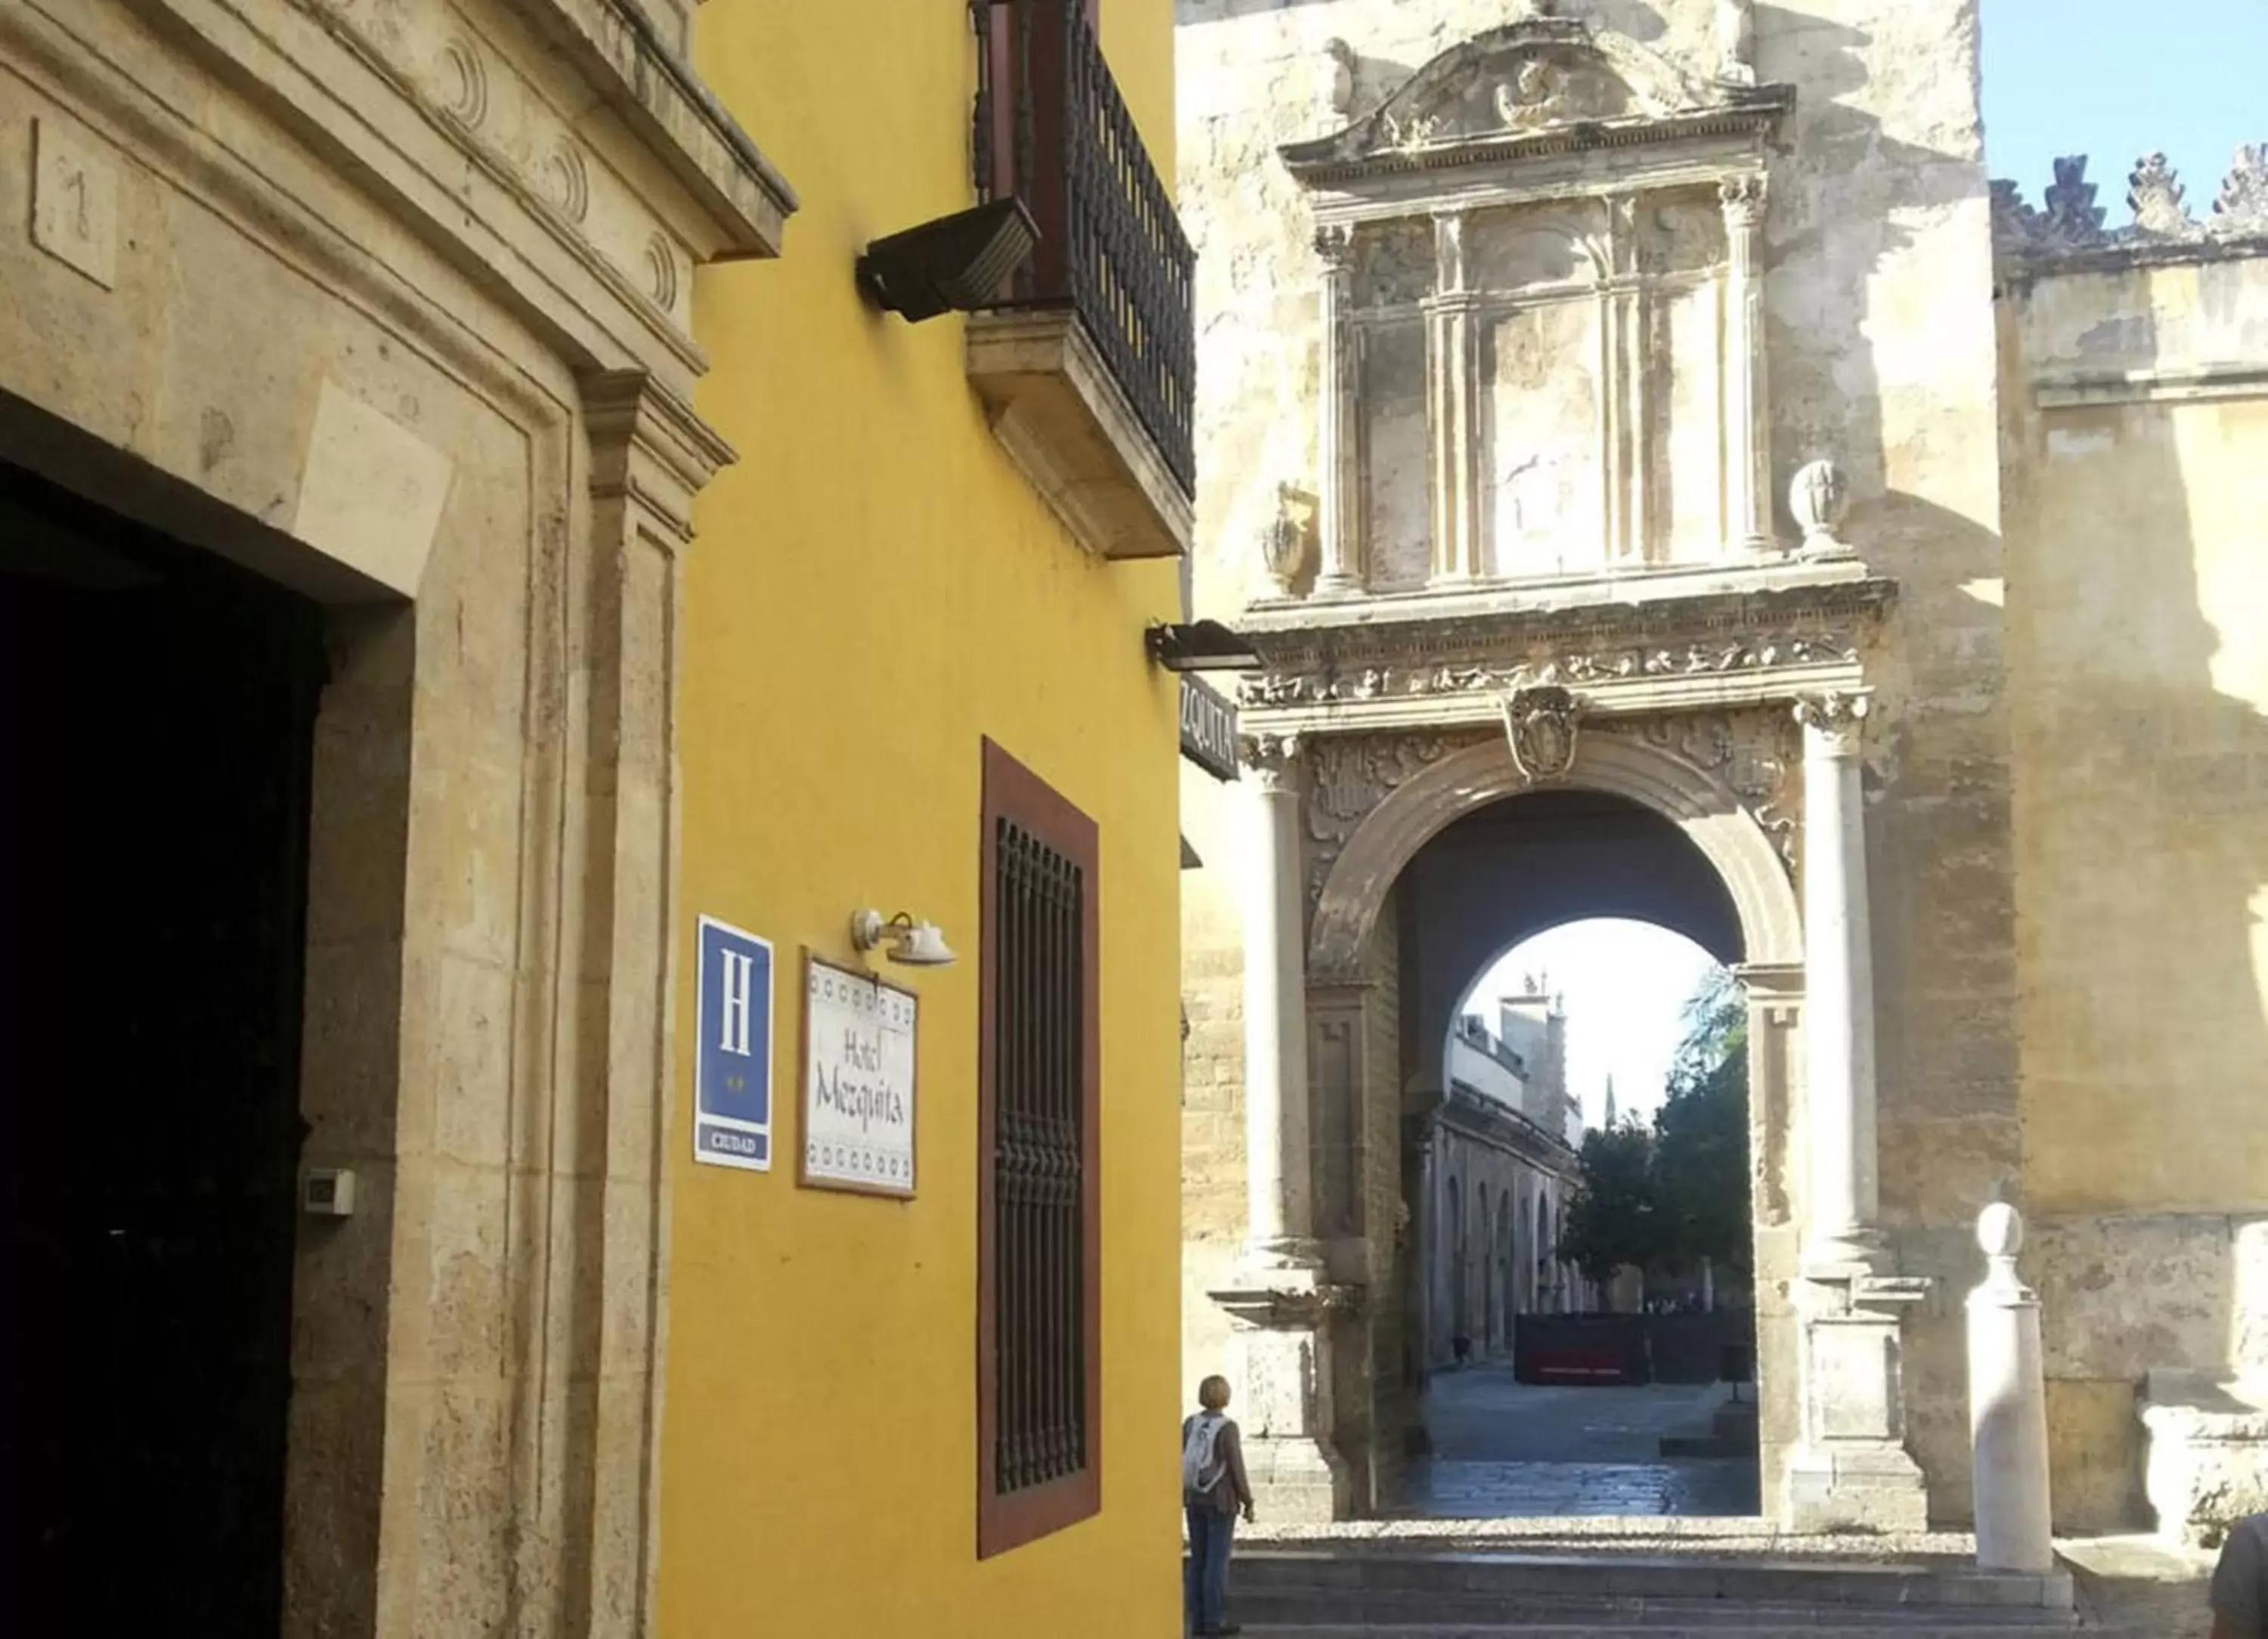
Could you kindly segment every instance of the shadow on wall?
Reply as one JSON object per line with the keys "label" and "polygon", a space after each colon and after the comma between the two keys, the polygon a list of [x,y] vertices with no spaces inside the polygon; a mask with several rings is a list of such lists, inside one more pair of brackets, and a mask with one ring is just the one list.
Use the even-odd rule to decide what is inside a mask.
{"label": "shadow on wall", "polygon": [[[2027,414],[2021,466],[2010,486],[2022,952],[2027,1190],[2039,1207],[2028,1265],[2043,1300],[2058,1526],[2094,1528],[2146,1523],[2134,1383],[2154,1368],[2220,1373],[2268,1363],[2268,1296],[2243,1216],[2268,1206],[2268,1038],[2255,910],[2268,878],[2268,720],[2252,702],[2221,691],[2214,667],[2257,622],[2261,477],[2238,467],[2240,432],[2256,453],[2268,438],[2268,405],[2133,401]],[[2058,280],[2057,306],[2109,298],[2101,324],[2074,338],[2082,369],[2118,372],[2168,364],[2145,280],[2187,276],[2134,274]],[[2200,268],[2200,305],[2235,304],[2243,268]],[[2011,321],[2021,326],[2045,293],[2027,288],[2008,298]]]}
{"label": "shadow on wall", "polygon": [[[1846,533],[1873,572],[1898,581],[1899,603],[1866,662],[1880,704],[1865,777],[1874,938],[1881,1205],[1905,1272],[1936,1277],[1943,1299],[1908,1324],[1904,1360],[1909,1442],[1928,1476],[1931,1514],[1959,1521],[1970,1510],[1964,1343],[1958,1298],[1982,1272],[1970,1227],[1980,1207],[2009,1190],[2021,1164],[2014,1022],[2015,959],[2008,830],[2008,744],[2001,674],[2003,543],[1992,526],[1987,418],[1992,364],[1985,178],[1972,132],[1949,148],[1897,140],[1864,103],[1900,71],[1880,33],[1786,5],[1756,7],[1760,77],[1801,86],[1788,137],[1795,162],[1775,163],[1768,228],[1767,309],[1778,529],[1796,534],[1785,497],[1795,470],[1822,456],[1845,467],[1855,502]],[[1974,268],[1949,214],[1974,212]],[[1951,276],[1924,302],[1923,258]]]}

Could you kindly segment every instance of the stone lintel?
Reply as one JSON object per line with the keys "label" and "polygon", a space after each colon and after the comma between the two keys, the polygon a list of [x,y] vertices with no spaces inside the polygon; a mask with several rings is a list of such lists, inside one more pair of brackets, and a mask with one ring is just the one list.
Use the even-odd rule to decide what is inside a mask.
{"label": "stone lintel", "polygon": [[987,409],[995,437],[1081,546],[1108,560],[1186,556],[1194,539],[1194,505],[1077,316],[1068,307],[996,311],[971,315],[967,324],[967,372]]}

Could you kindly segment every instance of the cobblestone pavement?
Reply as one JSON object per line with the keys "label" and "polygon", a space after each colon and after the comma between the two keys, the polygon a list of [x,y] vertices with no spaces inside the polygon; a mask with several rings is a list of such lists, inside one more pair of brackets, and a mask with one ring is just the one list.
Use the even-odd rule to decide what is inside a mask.
{"label": "cobblestone pavement", "polygon": [[1658,1445],[1666,1434],[1705,1434],[1727,1391],[1719,1385],[1616,1387],[1527,1385],[1517,1383],[1506,1365],[1487,1364],[1436,1375],[1430,1383],[1427,1419],[1434,1452],[1413,1464],[1400,1513],[1412,1518],[1447,1519],[1746,1516],[1760,1510],[1757,1470],[1753,1459],[1662,1459]]}

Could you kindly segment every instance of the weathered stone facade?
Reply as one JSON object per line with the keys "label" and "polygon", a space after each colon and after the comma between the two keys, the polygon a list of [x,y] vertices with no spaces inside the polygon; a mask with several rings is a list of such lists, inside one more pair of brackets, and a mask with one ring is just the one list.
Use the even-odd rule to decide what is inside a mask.
{"label": "weathered stone facade", "polygon": [[[2153,1427],[2193,1424],[2176,1371],[2229,1380],[2247,1366],[2246,1227],[2262,1207],[2250,856],[2255,822],[2241,543],[2258,543],[2259,364],[2268,309],[2254,261],[2261,158],[2243,154],[2208,217],[2157,161],[2132,179],[2138,231],[2107,234],[2075,168],[2039,211],[1988,188],[1981,159],[1973,4],[1823,0],[1773,7],[1592,0],[1543,5],[1341,0],[1270,9],[1190,0],[1180,28],[1182,202],[1200,255],[1199,606],[1251,633],[1269,665],[1245,685],[1247,732],[1291,740],[1307,797],[1298,870],[1308,919],[1300,985],[1310,1018],[1361,1018],[1381,1069],[1355,1092],[1316,1072],[1305,1087],[1312,1130],[1361,1134],[1362,1210],[1351,1232],[1314,1231],[1323,1282],[1342,1293],[1336,1409],[1299,1432],[1388,1466],[1394,1385],[1376,1380],[1351,1436],[1349,1371],[1380,1363],[1398,1162],[1377,1112],[1441,1095],[1408,1018],[1425,955],[1409,938],[1407,866],[1446,826],[1542,786],[1617,793],[1672,823],[1719,879],[1752,1011],[1757,1284],[1766,1510],[1800,1525],[1966,1517],[1970,1452],[1958,1305],[1978,1269],[1970,1227],[1987,1201],[2022,1200],[2036,1230],[2024,1265],[2045,1302],[2059,1521],[2082,1526],[2143,1518],[2146,1432],[2136,1389],[2154,1367]],[[1224,886],[1255,867],[1229,835],[1235,795],[1190,790],[1189,830],[1211,869],[1191,875],[1185,918],[1192,1013],[1224,1019],[1252,1000]],[[1199,1294],[1230,1283],[1241,1253],[1224,1190],[1189,1220],[1188,1370],[1201,1370],[1221,1324]],[[1232,1112],[1243,1094],[1224,1039],[1203,1096]],[[2230,1506],[2227,1438],[2184,1469]],[[1232,1171],[1236,1128],[1205,1125],[1207,1176]],[[2154,1493],[2190,1484],[2163,1437],[2148,1459]],[[2200,983],[2169,989],[2219,927],[2230,935]],[[1541,926],[1581,910],[1573,889],[1515,909]],[[2175,1253],[2201,1272],[2198,1297],[2151,1271]],[[2216,1390],[2231,1433],[2253,1402]]]}
{"label": "weathered stone facade", "polygon": [[2223,1521],[2264,1505],[2261,1378],[2268,1373],[2268,1104],[2262,1098],[2264,986],[2260,930],[2263,709],[2268,706],[2268,654],[2257,636],[2268,443],[2268,153],[2241,151],[2213,206],[2193,211],[2161,157],[2145,158],[2129,179],[2132,226],[2109,229],[2082,160],[2064,161],[2040,210],[2005,186],[1999,202],[2008,647],[2011,684],[2025,1194],[2036,1230],[2027,1263],[2043,1299],[2057,1514],[2063,1525],[2106,1527],[2152,1519],[2166,1532],[2210,1541]]}
{"label": "weathered stone facade", "polygon": [[691,272],[703,261],[775,254],[793,195],[684,66],[688,0],[415,0],[379,8],[327,0],[0,0],[0,195],[11,229],[0,234],[0,457],[170,536],[242,562],[323,605],[333,662],[314,733],[301,1101],[308,1164],[359,1175],[355,1216],[302,1224],[293,1295],[284,1633],[652,1632],[667,1230],[659,1163],[671,1069],[678,590],[694,496],[731,452],[692,410]]}

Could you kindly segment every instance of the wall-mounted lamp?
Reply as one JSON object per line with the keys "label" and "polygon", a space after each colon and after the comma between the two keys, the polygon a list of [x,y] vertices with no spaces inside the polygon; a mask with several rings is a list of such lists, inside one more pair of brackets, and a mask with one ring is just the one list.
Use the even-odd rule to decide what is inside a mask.
{"label": "wall-mounted lamp", "polygon": [[1152,658],[1165,670],[1179,673],[1204,671],[1258,670],[1266,664],[1248,640],[1216,620],[1201,620],[1191,622],[1152,624],[1145,631],[1145,645]]}
{"label": "wall-mounted lamp", "polygon": [[1003,285],[1039,241],[1038,227],[1020,200],[1010,196],[931,221],[871,243],[855,265],[860,288],[883,310],[899,312],[909,322],[919,322],[953,310],[975,311],[998,303]]}
{"label": "wall-mounted lamp", "polygon": [[915,921],[904,911],[886,920],[878,910],[869,908],[855,913],[851,924],[852,940],[858,951],[870,952],[887,943],[889,959],[898,964],[915,966],[946,966],[957,961],[957,954],[947,946],[939,928],[933,923]]}

